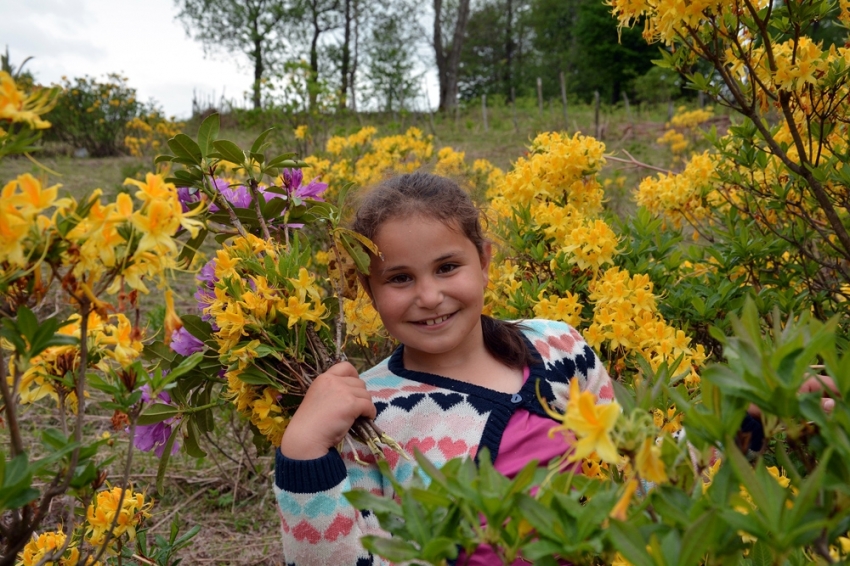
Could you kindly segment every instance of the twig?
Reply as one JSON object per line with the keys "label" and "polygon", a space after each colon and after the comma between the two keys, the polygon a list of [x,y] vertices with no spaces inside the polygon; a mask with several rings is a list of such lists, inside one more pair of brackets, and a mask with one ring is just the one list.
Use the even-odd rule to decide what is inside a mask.
{"label": "twig", "polygon": [[176,508],[168,513],[165,517],[161,519],[154,525],[148,530],[154,531],[174,516],[178,512],[180,508],[185,508],[188,504],[196,499],[201,495],[205,493],[208,488],[206,487],[202,487],[187,499],[183,501],[180,507]]}
{"label": "twig", "polygon": [[626,149],[620,149],[630,159],[625,159],[612,156],[606,156],[605,159],[608,160],[634,165],[638,167],[656,171],[668,174],[675,174],[675,172],[668,169],[661,168],[644,163],[635,159]]}
{"label": "twig", "polygon": [[235,514],[235,509],[238,497],[238,492],[239,482],[241,474],[242,458],[242,454],[240,454],[240,458],[239,463],[235,476],[233,488],[233,492],[231,510],[231,514]]}
{"label": "twig", "polygon": [[255,179],[251,178],[248,183],[253,199],[255,211],[263,233],[264,238],[268,241],[272,240],[267,224],[263,215],[260,203],[260,194],[258,190],[257,182]]}
{"label": "twig", "polygon": [[5,355],[0,355],[0,393],[4,402],[6,415],[10,437],[11,457],[15,457],[23,452],[23,445],[18,423],[14,400],[8,387]]}
{"label": "twig", "polygon": [[133,448],[133,444],[140,408],[135,410],[130,419],[130,429],[128,439],[128,452],[123,474],[121,491],[117,502],[116,511],[111,524],[105,535],[105,539],[98,551],[92,562],[97,563],[105,552],[111,540],[114,536],[114,532],[121,514],[121,511],[128,487],[131,466],[134,452]]}

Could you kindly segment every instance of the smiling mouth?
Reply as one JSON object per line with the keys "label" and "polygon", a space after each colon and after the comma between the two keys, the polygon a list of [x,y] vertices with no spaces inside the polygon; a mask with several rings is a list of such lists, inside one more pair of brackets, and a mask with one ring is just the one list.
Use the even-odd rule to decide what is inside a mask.
{"label": "smiling mouth", "polygon": [[451,314],[447,314],[437,318],[420,321],[416,324],[420,324],[430,326],[442,323],[450,318]]}

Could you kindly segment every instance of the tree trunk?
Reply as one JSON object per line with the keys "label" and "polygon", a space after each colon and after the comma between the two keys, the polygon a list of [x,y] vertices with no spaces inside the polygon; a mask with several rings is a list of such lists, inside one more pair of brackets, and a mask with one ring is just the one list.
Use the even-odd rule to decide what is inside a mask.
{"label": "tree trunk", "polygon": [[253,96],[253,107],[256,111],[261,108],[261,83],[264,71],[262,51],[262,39],[258,37],[254,41],[254,73]]}
{"label": "tree trunk", "polygon": [[442,12],[442,0],[434,0],[434,26],[433,39],[440,86],[440,109],[448,111],[457,105],[458,83],[458,72],[461,52],[469,15],[470,0],[460,0],[452,40],[447,53],[443,43],[442,24],[441,20]]}
{"label": "tree trunk", "polygon": [[505,96],[513,103],[511,95],[512,91],[512,63],[514,43],[513,42],[513,4],[512,0],[506,0],[506,16],[505,39],[505,65],[503,77]]}
{"label": "tree trunk", "polygon": [[345,110],[347,103],[350,59],[351,25],[352,21],[351,14],[351,4],[353,0],[345,0],[344,15],[344,39],[342,51],[341,72],[341,82],[339,104],[339,110]]}
{"label": "tree trunk", "polygon": [[309,111],[314,111],[317,103],[318,87],[318,40],[322,30],[319,25],[317,10],[313,10],[313,35],[310,50],[310,75],[308,81],[309,105]]}

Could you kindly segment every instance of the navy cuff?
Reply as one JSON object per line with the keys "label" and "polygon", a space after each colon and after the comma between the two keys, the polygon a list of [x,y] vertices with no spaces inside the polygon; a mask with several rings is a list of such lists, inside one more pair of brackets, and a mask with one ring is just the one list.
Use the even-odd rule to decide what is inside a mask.
{"label": "navy cuff", "polygon": [[749,435],[749,446],[747,447],[749,451],[757,452],[761,451],[764,440],[764,429],[761,420],[748,414],[746,414],[740,428],[740,432]]}
{"label": "navy cuff", "polygon": [[329,490],[340,484],[347,476],[347,472],[344,462],[335,448],[331,448],[327,454],[319,458],[310,460],[293,460],[283,455],[278,448],[276,452],[275,467],[275,484],[279,489],[293,493],[316,493]]}

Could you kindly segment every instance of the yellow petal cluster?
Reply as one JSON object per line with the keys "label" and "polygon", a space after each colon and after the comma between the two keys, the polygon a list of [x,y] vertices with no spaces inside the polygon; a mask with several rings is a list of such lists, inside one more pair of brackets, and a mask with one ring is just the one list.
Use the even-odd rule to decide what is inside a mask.
{"label": "yellow petal cluster", "polygon": [[55,106],[57,91],[53,89],[37,88],[30,95],[19,90],[13,77],[6,71],[0,70],[0,119],[11,122],[25,123],[35,129],[45,129],[50,127],[50,123],[42,119],[42,115],[48,112]]}
{"label": "yellow petal cluster", "polygon": [[552,430],[568,431],[574,433],[577,440],[568,461],[579,461],[587,457],[595,452],[603,462],[617,463],[620,459],[617,449],[611,437],[611,433],[621,413],[621,408],[618,403],[598,404],[594,394],[587,391],[580,391],[578,379],[572,379],[570,383],[570,392],[566,412],[562,415],[552,414],[556,419],[561,421],[562,425]]}
{"label": "yellow petal cluster", "polygon": [[116,525],[111,531],[111,538],[113,542],[126,534],[131,542],[135,539],[136,529],[145,519],[150,517],[150,511],[153,505],[153,500],[146,500],[145,495],[139,492],[133,492],[132,486],[125,490],[120,487],[114,487],[97,493],[93,501],[89,505],[86,512],[87,527],[85,534],[85,540],[94,546],[98,547],[104,544],[113,522],[117,519]]}
{"label": "yellow petal cluster", "polygon": [[[77,401],[75,392],[59,384],[57,380],[65,378],[69,371],[72,377],[78,370],[80,353],[79,347],[75,345],[51,346],[31,360],[27,368],[19,368],[22,372],[18,392],[21,404],[31,404],[48,397],[59,403],[60,392],[66,403],[75,413]],[[90,364],[104,371],[114,364],[124,369],[138,359],[143,349],[143,345],[139,338],[138,329],[134,329],[129,319],[122,313],[110,315],[108,319],[102,319],[98,313],[92,312],[88,316],[87,333],[88,357]],[[70,317],[70,323],[59,329],[59,333],[80,338],[80,316],[75,314]]]}

